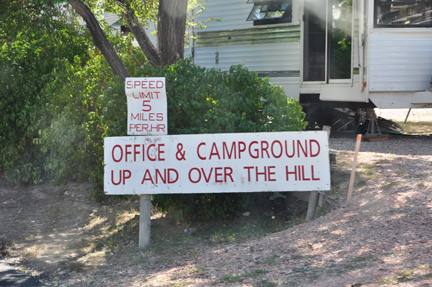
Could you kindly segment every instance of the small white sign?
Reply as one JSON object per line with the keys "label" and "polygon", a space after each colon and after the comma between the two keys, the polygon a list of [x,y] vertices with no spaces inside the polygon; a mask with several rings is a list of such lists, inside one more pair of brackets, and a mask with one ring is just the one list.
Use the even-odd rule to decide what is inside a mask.
{"label": "small white sign", "polygon": [[168,127],[167,124],[167,100],[165,82],[165,77],[155,77],[153,78],[126,78],[125,83],[125,91],[127,98],[128,115],[127,132],[128,135],[166,135]]}
{"label": "small white sign", "polygon": [[106,194],[159,194],[192,193],[253,192],[264,191],[297,191],[330,190],[330,170],[327,132],[322,131],[309,131],[305,132],[288,132],[184,135],[137,137],[105,137],[105,153],[104,157],[105,167],[104,181]]}

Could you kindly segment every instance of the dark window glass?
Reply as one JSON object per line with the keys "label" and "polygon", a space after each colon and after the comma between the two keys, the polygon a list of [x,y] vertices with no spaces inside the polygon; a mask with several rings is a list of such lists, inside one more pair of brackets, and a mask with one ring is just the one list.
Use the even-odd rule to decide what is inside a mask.
{"label": "dark window glass", "polygon": [[290,23],[292,19],[292,0],[286,1],[259,1],[255,0],[253,8],[246,21],[254,21],[254,25],[272,24],[281,23]]}
{"label": "dark window glass", "polygon": [[375,11],[374,15],[375,27],[432,27],[432,0],[407,0],[403,1],[399,0],[375,0]]}

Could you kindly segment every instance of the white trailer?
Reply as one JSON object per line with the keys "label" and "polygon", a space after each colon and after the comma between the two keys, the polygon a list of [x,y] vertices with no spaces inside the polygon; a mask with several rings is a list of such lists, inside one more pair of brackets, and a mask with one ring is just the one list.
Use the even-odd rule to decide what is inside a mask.
{"label": "white trailer", "polygon": [[208,10],[196,16],[198,21],[204,21],[209,18],[218,19],[207,23],[204,30],[194,31],[195,40],[191,46],[191,54],[196,64],[210,68],[216,68],[226,71],[233,65],[241,64],[264,77],[269,77],[271,82],[284,88],[287,96],[295,98],[304,106],[309,121],[321,124],[333,124],[339,116],[335,109],[348,108],[352,110],[380,108],[419,108],[432,107],[431,79],[432,75],[432,0],[207,0],[205,6]]}

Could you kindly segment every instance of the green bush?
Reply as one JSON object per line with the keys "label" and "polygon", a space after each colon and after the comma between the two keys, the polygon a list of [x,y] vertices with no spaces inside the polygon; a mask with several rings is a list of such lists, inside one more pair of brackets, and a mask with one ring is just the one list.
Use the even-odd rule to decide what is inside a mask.
{"label": "green bush", "polygon": [[[91,45],[88,37],[65,24],[56,23],[56,29],[49,35],[45,30],[52,26],[50,18],[46,22],[25,24],[27,17],[23,12],[24,32],[7,34],[0,30],[0,39],[4,40],[0,47],[0,159],[0,170],[4,170],[9,180],[19,183],[36,183],[47,179],[59,184],[74,180],[89,180],[96,184],[93,194],[96,199],[103,199],[103,138],[109,136],[126,136],[127,109],[124,85],[113,73],[101,53]],[[168,130],[170,134],[227,133],[301,130],[305,127],[303,111],[297,101],[286,98],[282,88],[273,86],[268,81],[240,66],[234,66],[226,73],[193,65],[188,59],[166,67],[153,67],[147,64],[141,52],[132,46],[129,39],[111,36],[111,40],[130,73],[135,76],[155,77],[160,76],[166,77],[168,104]],[[228,217],[263,194],[210,194],[212,195],[155,196],[154,203],[161,208],[182,210],[184,216],[208,219],[215,217]],[[0,25],[5,28],[6,19]],[[58,45],[63,42],[69,45]]]}
{"label": "green bush", "polygon": [[0,10],[0,136],[0,170],[5,170],[8,179],[17,183],[38,183],[45,177],[43,164],[45,156],[38,146],[34,144],[34,138],[38,137],[39,129],[49,126],[52,116],[47,105],[52,99],[52,95],[44,92],[44,90],[63,68],[64,63],[73,61],[76,56],[80,57],[83,63],[88,59],[87,52],[89,48],[86,39],[68,22],[62,21],[61,16],[56,9],[44,5],[39,1],[32,1],[24,5],[19,1],[12,1],[4,4]]}
{"label": "green bush", "polygon": [[[146,66],[139,70],[137,76],[148,77],[165,76],[166,80],[168,103],[168,134],[230,133],[284,131],[297,131],[305,129],[304,114],[301,107],[296,100],[287,98],[282,88],[271,85],[268,80],[259,77],[242,66],[233,66],[227,74],[215,69],[207,69],[193,65],[186,59],[168,67],[156,67]],[[154,196],[153,203],[163,210],[170,210],[175,209],[182,212],[182,216],[206,220],[214,218],[225,218],[233,215],[240,210],[247,207],[258,198],[261,199],[267,195],[261,193],[255,194],[216,194],[160,195]]]}
{"label": "green bush", "polygon": [[[168,104],[168,130],[170,134],[227,133],[302,130],[305,126],[304,115],[300,106],[295,100],[287,99],[282,89],[271,85],[268,81],[240,66],[234,66],[226,73],[193,65],[187,60],[165,67],[155,67],[145,64],[139,69],[136,64],[144,62],[132,54],[123,60],[131,62],[128,68],[135,71],[136,77],[166,77]],[[103,199],[103,138],[109,136],[126,136],[127,108],[124,92],[124,85],[110,75],[109,68],[101,56],[93,56],[84,67],[72,64],[68,64],[62,74],[73,84],[63,85],[64,79],[59,77],[47,89],[47,93],[55,95],[55,100],[50,105],[50,110],[55,111],[50,126],[40,131],[38,141],[45,156],[43,171],[58,184],[71,179],[84,180],[88,179],[96,184],[93,193],[95,199]],[[265,194],[216,194],[198,195],[159,195],[154,197],[154,204],[165,210],[176,210],[181,212],[183,217],[190,217],[209,220],[215,217],[229,217],[247,206],[257,198],[263,198]]]}

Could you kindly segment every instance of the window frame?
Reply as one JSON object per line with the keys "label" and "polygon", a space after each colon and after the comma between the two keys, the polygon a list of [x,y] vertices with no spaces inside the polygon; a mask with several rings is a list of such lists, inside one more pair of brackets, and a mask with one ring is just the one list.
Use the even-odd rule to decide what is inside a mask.
{"label": "window frame", "polygon": [[[253,3],[254,5],[251,11],[246,19],[246,21],[253,21],[253,25],[255,26],[262,25],[275,24],[288,23],[292,23],[292,0],[248,0],[247,4],[248,3]],[[288,5],[281,17],[268,18],[262,19],[250,19],[256,9],[257,6],[269,5],[273,5],[271,4],[277,5],[288,4]]]}
{"label": "window frame", "polygon": [[[374,0],[373,19],[373,27],[376,28],[432,28],[432,10],[426,10],[431,12],[430,16],[429,24],[417,24],[413,23],[403,24],[386,24],[378,23],[378,16],[379,8],[380,4],[388,4],[381,0]],[[432,6],[432,0],[420,1],[416,0],[412,1],[403,0],[399,0],[393,1],[391,0],[387,3],[391,5],[395,3],[400,4],[408,4],[412,3],[414,4],[420,2],[430,3]],[[422,14],[427,12],[423,11]]]}

